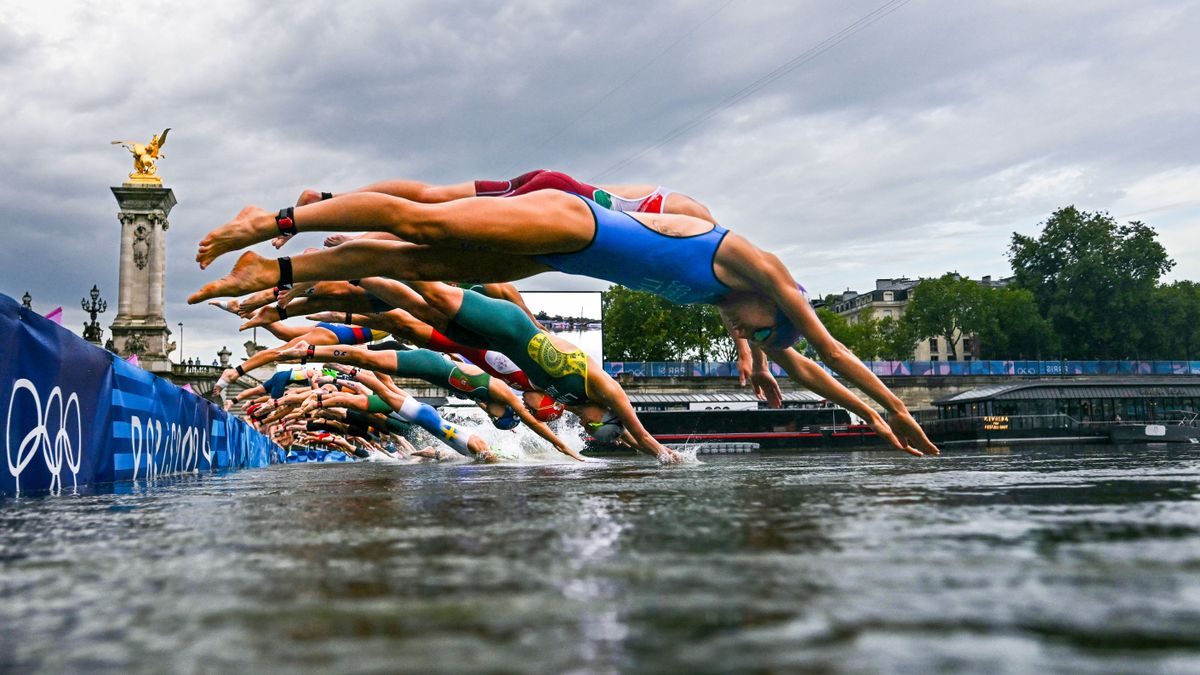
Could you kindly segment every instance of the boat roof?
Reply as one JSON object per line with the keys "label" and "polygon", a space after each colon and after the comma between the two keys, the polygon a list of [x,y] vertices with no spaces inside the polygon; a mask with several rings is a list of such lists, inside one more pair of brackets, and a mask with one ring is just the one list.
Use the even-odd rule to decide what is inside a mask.
{"label": "boat roof", "polygon": [[[693,393],[672,393],[658,394],[630,392],[626,394],[632,404],[671,404],[694,403],[755,402],[759,400],[755,395],[745,392]],[[783,402],[818,403],[824,401],[823,397],[808,391],[789,391],[783,393]]]}
{"label": "boat roof", "polygon": [[992,400],[1007,400],[1105,398],[1143,398],[1153,396],[1189,396],[1200,397],[1200,380],[1167,377],[1163,378],[1108,378],[1030,381],[995,385],[964,391],[932,401],[935,406],[944,406]]}

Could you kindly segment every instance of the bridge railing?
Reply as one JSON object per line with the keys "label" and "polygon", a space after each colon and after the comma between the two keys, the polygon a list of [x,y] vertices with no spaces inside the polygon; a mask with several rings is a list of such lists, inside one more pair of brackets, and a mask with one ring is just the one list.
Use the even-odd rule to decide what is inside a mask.
{"label": "bridge railing", "polygon": [[[888,377],[968,376],[1001,376],[1024,377],[1049,376],[1062,377],[1087,376],[1200,376],[1200,361],[1094,361],[1072,360],[1041,361],[1019,360],[974,360],[967,361],[865,361],[866,366],[879,376]],[[701,377],[737,377],[737,362],[707,362],[693,361],[671,362],[606,362],[603,367],[608,374],[615,376],[622,374],[650,378]],[[771,363],[772,372],[779,377],[787,374],[777,364]]]}

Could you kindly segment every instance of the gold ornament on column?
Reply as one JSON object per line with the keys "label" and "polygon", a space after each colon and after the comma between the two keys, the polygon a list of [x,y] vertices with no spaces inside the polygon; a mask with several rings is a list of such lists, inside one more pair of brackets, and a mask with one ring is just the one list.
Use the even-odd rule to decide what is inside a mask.
{"label": "gold ornament on column", "polygon": [[134,162],[134,172],[129,174],[130,183],[161,185],[163,180],[157,175],[156,160],[166,156],[160,153],[160,149],[165,143],[170,128],[166,128],[161,134],[154,135],[148,145],[131,141],[112,141],[111,144],[123,146],[132,153]]}

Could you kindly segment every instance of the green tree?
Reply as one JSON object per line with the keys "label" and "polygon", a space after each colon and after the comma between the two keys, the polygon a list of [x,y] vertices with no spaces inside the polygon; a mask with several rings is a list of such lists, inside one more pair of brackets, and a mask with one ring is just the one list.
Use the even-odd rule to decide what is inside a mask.
{"label": "green tree", "polygon": [[910,292],[910,301],[905,311],[904,319],[917,339],[925,339],[937,336],[944,338],[948,346],[950,361],[957,358],[956,345],[964,334],[976,333],[982,323],[983,309],[983,287],[977,282],[962,277],[955,273],[948,273],[938,278],[921,280]]}
{"label": "green tree", "polygon": [[878,328],[880,348],[876,357],[882,360],[888,360],[895,361],[912,359],[918,337],[910,324],[902,319],[896,319],[892,317],[885,317],[878,321]]}
{"label": "green tree", "polygon": [[1182,359],[1191,360],[1200,353],[1200,285],[1190,281],[1180,281],[1158,287],[1154,292],[1148,305],[1145,321],[1156,329],[1149,331],[1143,357],[1167,360]]}
{"label": "green tree", "polygon": [[605,360],[658,361],[686,360],[690,359],[728,361],[735,360],[736,350],[733,341],[728,335],[715,307],[707,305],[677,305],[649,292],[631,290],[621,286],[614,286],[601,297],[604,327],[603,348]]}
{"label": "green tree", "polygon": [[1157,239],[1155,231],[1139,221],[1120,225],[1107,213],[1087,213],[1070,206],[1055,211],[1045,223],[1038,239],[1014,233],[1008,253],[1018,284],[1032,292],[1042,315],[1048,319],[1064,345],[1070,345],[1072,358],[1126,358],[1135,356],[1153,340],[1146,340],[1156,328],[1144,320],[1145,307],[1162,275],[1175,265]]}
{"label": "green tree", "polygon": [[1032,293],[1027,289],[1011,286],[1002,288],[981,288],[982,298],[980,320],[975,329],[982,359],[1041,359],[1043,355],[1059,354],[1058,342],[1051,325],[1040,313]]}

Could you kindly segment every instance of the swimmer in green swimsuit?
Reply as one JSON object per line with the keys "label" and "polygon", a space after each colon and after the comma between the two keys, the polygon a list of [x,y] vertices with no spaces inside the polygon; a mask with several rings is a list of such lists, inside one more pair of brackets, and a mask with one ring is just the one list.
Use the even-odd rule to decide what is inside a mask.
{"label": "swimmer in green swimsuit", "polygon": [[520,398],[508,385],[470,364],[454,362],[439,353],[423,349],[403,351],[378,351],[342,346],[315,346],[301,342],[281,351],[279,358],[285,361],[308,359],[345,364],[404,377],[415,377],[460,393],[465,397],[476,401],[495,420],[508,420],[513,414],[559,451],[578,461],[585,461],[583,457],[555,435],[551,429],[528,411]]}
{"label": "swimmer in green swimsuit", "polygon": [[485,338],[490,348],[506,355],[527,375],[531,383],[557,400],[578,416],[598,440],[609,442],[622,438],[631,446],[657,457],[664,462],[679,461],[678,453],[662,445],[645,430],[623,390],[601,367],[576,346],[562,338],[540,331],[520,308],[510,303],[446,284],[415,281],[412,286],[434,307],[450,318],[456,324]]}

